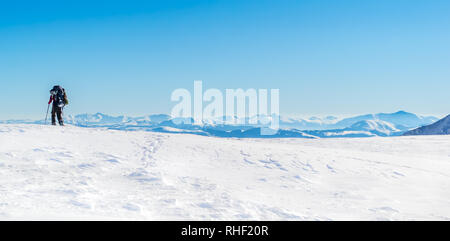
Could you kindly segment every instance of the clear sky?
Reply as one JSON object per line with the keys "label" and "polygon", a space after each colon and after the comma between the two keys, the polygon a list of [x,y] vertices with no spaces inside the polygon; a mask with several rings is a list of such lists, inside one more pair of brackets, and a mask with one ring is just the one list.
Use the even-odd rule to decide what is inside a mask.
{"label": "clear sky", "polygon": [[421,114],[433,114],[439,116],[450,113],[450,0],[340,0],[282,1],[252,0],[192,1],[112,1],[19,1],[2,2],[0,10],[0,119],[44,118],[50,88],[55,84],[61,84],[68,92],[70,103],[65,114],[92,113],[125,114],[134,116],[155,113],[169,113],[174,103],[170,102],[170,93],[177,88],[193,89],[193,80],[203,80],[204,88],[280,88],[280,113],[292,115],[348,115],[403,110]]}

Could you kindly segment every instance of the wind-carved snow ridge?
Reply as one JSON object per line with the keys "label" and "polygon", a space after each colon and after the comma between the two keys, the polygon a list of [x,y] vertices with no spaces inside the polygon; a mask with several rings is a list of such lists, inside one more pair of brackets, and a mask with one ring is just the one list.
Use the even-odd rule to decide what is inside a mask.
{"label": "wind-carved snow ridge", "polygon": [[299,139],[240,139],[207,137],[189,134],[184,135],[139,131],[128,132],[96,128],[82,128],[73,126],[59,127],[24,124],[0,124],[0,220],[28,219],[74,220],[81,219],[120,220],[124,219],[139,220],[354,220],[450,220],[450,161],[449,136],[422,136],[379,138]]}

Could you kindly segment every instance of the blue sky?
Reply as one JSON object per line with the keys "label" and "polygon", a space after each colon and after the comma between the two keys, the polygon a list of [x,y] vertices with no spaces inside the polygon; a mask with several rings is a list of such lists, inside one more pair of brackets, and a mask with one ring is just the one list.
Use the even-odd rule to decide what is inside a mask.
{"label": "blue sky", "polygon": [[204,88],[280,88],[280,112],[291,115],[347,115],[404,110],[421,114],[433,114],[439,116],[449,113],[450,63],[450,1],[441,0],[421,1],[415,0],[269,1],[265,0],[181,1],[79,1],[12,1],[1,4],[0,13],[0,119],[43,118],[47,106],[48,90],[55,84],[61,84],[68,90],[70,102],[65,114],[104,112],[115,115],[124,114],[136,116],[153,113],[169,113],[174,103],[170,102],[170,93],[177,88],[193,89],[193,80],[203,80]]}

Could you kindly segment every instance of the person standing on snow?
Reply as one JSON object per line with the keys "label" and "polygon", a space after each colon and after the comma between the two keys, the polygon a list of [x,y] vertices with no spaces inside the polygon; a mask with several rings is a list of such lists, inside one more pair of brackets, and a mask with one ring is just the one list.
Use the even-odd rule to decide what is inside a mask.
{"label": "person standing on snow", "polygon": [[63,117],[63,110],[64,106],[68,104],[68,101],[67,96],[65,90],[61,86],[57,85],[50,90],[50,95],[51,93],[50,99],[48,103],[50,105],[53,101],[52,110],[52,125],[56,125],[56,116],[60,125],[63,126],[64,124]]}

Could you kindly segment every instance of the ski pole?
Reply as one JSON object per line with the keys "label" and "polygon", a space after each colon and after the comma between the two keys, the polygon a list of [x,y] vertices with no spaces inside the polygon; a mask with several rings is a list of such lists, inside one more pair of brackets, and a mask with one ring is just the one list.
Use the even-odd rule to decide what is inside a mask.
{"label": "ski pole", "polygon": [[48,114],[50,104],[48,104],[48,106],[45,120],[45,125],[46,125]]}

